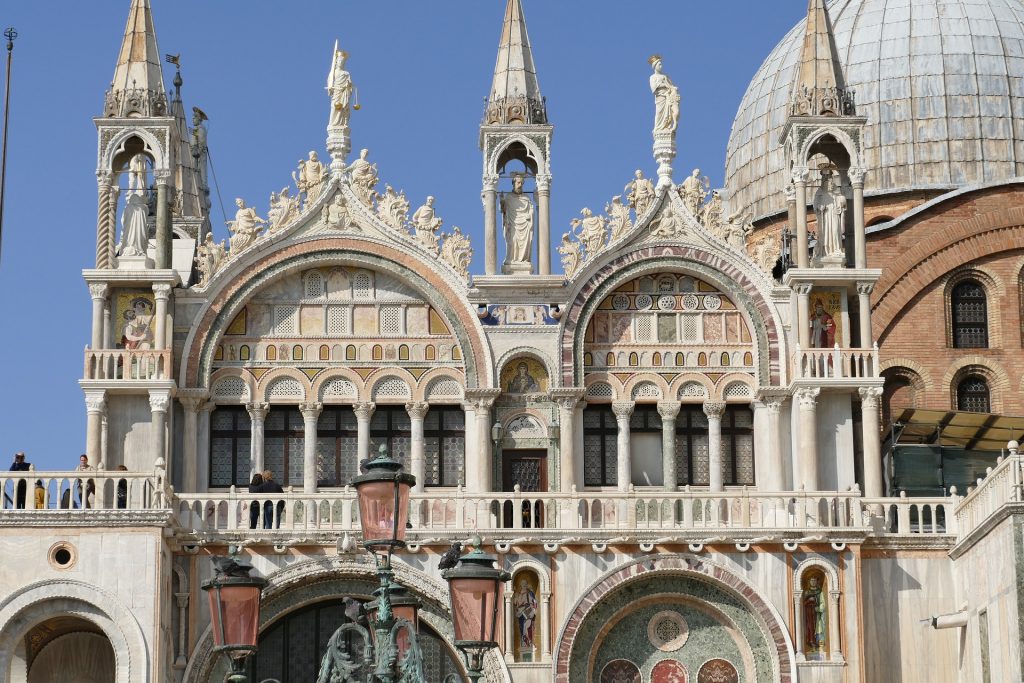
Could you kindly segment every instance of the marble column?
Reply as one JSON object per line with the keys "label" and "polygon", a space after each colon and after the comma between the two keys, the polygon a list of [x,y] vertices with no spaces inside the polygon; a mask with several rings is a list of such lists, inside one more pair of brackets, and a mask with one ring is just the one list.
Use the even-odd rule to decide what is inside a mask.
{"label": "marble column", "polygon": [[199,409],[197,431],[198,432],[195,477],[191,490],[198,492],[207,490],[210,479],[210,439],[211,415],[218,405],[214,402],[210,401],[201,405]]}
{"label": "marble column", "polygon": [[808,252],[807,199],[807,188],[808,170],[803,168],[793,169],[792,179],[795,189],[796,231],[797,235],[796,254],[796,264],[798,268],[808,268]]}
{"label": "marble column", "polygon": [[535,633],[537,633],[540,639],[541,649],[541,660],[545,662],[551,661],[550,614],[551,592],[541,592],[539,628],[535,628]]}
{"label": "marble column", "polygon": [[806,648],[805,637],[804,618],[802,600],[803,590],[795,590],[793,595],[794,605],[795,624],[794,633],[794,643],[796,654],[796,660],[799,662],[806,661],[805,648]]}
{"label": "marble column", "polygon": [[880,416],[879,411],[883,389],[879,387],[860,388],[863,435],[862,439],[863,459],[864,495],[869,498],[878,498],[884,495],[884,484],[881,454]]}
{"label": "marble column", "polygon": [[867,267],[866,260],[866,236],[864,202],[864,170],[853,166],[848,172],[853,191],[853,205],[855,252],[854,266],[858,269],[863,269]]}
{"label": "marble column", "polygon": [[662,434],[663,488],[667,491],[675,491],[678,485],[677,477],[676,426],[676,421],[682,405],[677,401],[665,401],[657,403],[657,408],[662,421]]}
{"label": "marble column", "polygon": [[812,285],[805,283],[800,283],[794,287],[798,297],[798,318],[797,322],[798,330],[798,337],[800,348],[805,351],[811,349],[810,324],[810,308],[809,299],[812,289]]}
{"label": "marble column", "polygon": [[198,391],[191,389],[179,390],[177,397],[183,408],[184,422],[182,440],[182,456],[183,460],[179,490],[188,491],[193,491],[196,479],[199,434],[198,427],[199,410],[209,397],[205,391]]}
{"label": "marble column", "polygon": [[576,478],[576,466],[574,461],[577,456],[574,446],[576,426],[576,411],[583,398],[584,393],[582,389],[565,389],[552,392],[552,397],[559,407],[559,490],[563,493],[569,493],[574,485],[580,485]]}
{"label": "marble column", "polygon": [[102,348],[109,349],[116,347],[113,340],[114,330],[117,326],[112,319],[113,312],[110,297],[107,297],[104,302],[103,321],[103,341]]}
{"label": "marble column", "polygon": [[875,283],[869,282],[858,282],[856,286],[857,288],[859,308],[859,340],[860,348],[865,349],[871,349],[873,346],[873,339],[871,323],[871,308],[870,297]]}
{"label": "marble column", "polygon": [[[782,441],[783,431],[781,418],[782,406],[786,397],[778,396],[766,396],[757,403],[766,414],[768,434],[764,440],[755,436],[756,442],[765,444],[767,452],[767,468],[762,469],[766,478],[758,484],[758,489],[770,492],[779,492],[785,490],[785,467]],[[755,411],[759,409],[755,406]]]}
{"label": "marble column", "polygon": [[[163,350],[169,347],[167,334],[168,305],[171,289],[171,285],[164,283],[157,283],[152,286],[155,299],[154,328],[154,348],[158,350]],[[164,368],[164,375],[170,376],[170,368]]]}
{"label": "marble column", "polygon": [[828,593],[828,624],[829,660],[836,662],[841,662],[845,661],[840,648],[840,635],[839,612],[840,591],[833,590]]}
{"label": "marble column", "polygon": [[169,269],[171,265],[172,232],[170,210],[171,193],[173,190],[170,170],[159,170],[154,173],[157,189],[157,198],[155,240],[156,245],[155,254],[155,264],[157,269]]}
{"label": "marble column", "polygon": [[630,420],[636,404],[631,401],[617,401],[612,403],[612,409],[617,421],[617,487],[620,492],[628,492],[631,484],[631,437]]}
{"label": "marble column", "polygon": [[467,400],[462,403],[462,407],[464,411],[465,437],[464,436],[465,448],[465,452],[463,474],[461,484],[468,488],[470,482],[475,482],[478,477],[478,466],[477,459],[472,456],[473,447],[476,442],[476,429],[475,408],[472,402]]}
{"label": "marble column", "polygon": [[361,463],[370,457],[370,429],[371,419],[375,409],[375,404],[371,402],[361,402],[353,405],[353,409],[357,420],[357,462]]}
{"label": "marble column", "polygon": [[536,177],[537,187],[538,221],[539,230],[538,239],[538,255],[539,263],[538,274],[543,275],[551,275],[551,248],[550,225],[550,201],[551,175],[541,174]]}
{"label": "marble column", "polygon": [[152,429],[151,439],[154,462],[162,460],[166,471],[172,471],[167,456],[167,413],[170,402],[170,393],[167,389],[149,390],[149,400],[152,418],[151,430]]}
{"label": "marble column", "polygon": [[[264,434],[265,420],[270,408],[269,403],[249,403],[245,406],[250,418],[250,427],[251,431],[250,444],[250,477],[256,473],[261,472],[265,469],[265,439]],[[282,479],[286,480],[285,473],[281,473]]]}
{"label": "marble column", "polygon": [[798,410],[798,480],[796,484],[805,491],[817,491],[819,486],[818,477],[818,463],[816,402],[820,392],[820,388],[800,388],[793,394]]}
{"label": "marble column", "polygon": [[101,389],[89,389],[84,391],[87,415],[86,453],[90,463],[97,463],[102,460],[102,422],[106,414],[106,391]]}
{"label": "marble column", "polygon": [[303,417],[304,425],[303,492],[305,493],[313,493],[317,491],[318,474],[317,469],[317,436],[318,420],[323,407],[323,403],[315,402],[300,404],[299,408]]}
{"label": "marble column", "polygon": [[411,441],[410,448],[410,464],[411,474],[416,477],[416,483],[413,490],[418,493],[424,491],[426,476],[425,455],[424,420],[429,408],[429,403],[423,402],[410,402],[405,407],[410,418]]}
{"label": "marble column", "polygon": [[475,436],[477,449],[478,471],[478,478],[471,492],[489,492],[494,490],[493,456],[490,432],[491,428],[491,415],[495,397],[490,396],[474,398]]}
{"label": "marble column", "polygon": [[723,458],[721,432],[721,419],[727,406],[724,402],[716,401],[706,401],[703,405],[703,410],[707,418],[708,424],[709,481],[711,492],[716,493],[724,491]]}
{"label": "marble column", "polygon": [[514,657],[515,647],[514,612],[512,602],[514,592],[508,583],[503,591],[504,605],[503,615],[504,619],[504,638],[505,642],[503,648],[505,661],[512,664],[515,660]]}
{"label": "marble column", "polygon": [[96,269],[109,269],[114,267],[114,247],[116,236],[116,213],[119,190],[114,183],[114,174],[104,171],[97,172],[98,192],[97,226]]}
{"label": "marble column", "polygon": [[104,348],[104,331],[105,327],[103,318],[105,309],[108,299],[109,288],[107,284],[103,283],[93,283],[89,285],[90,294],[92,299],[92,319],[91,338],[90,349],[97,350]]}
{"label": "marble column", "polygon": [[484,230],[485,246],[485,275],[496,275],[498,262],[497,253],[497,194],[498,176],[484,176],[484,186],[481,196],[483,204],[485,220]]}

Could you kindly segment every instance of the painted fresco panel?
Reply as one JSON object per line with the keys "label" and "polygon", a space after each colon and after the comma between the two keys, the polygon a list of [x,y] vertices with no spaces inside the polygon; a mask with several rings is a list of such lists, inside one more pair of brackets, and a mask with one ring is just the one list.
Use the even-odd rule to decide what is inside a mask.
{"label": "painted fresco panel", "polygon": [[154,333],[155,323],[154,318],[155,302],[152,290],[136,289],[116,290],[115,307],[115,319],[120,331],[117,335],[117,347],[129,349],[152,349],[154,342]]}
{"label": "painted fresco panel", "polygon": [[501,375],[501,388],[509,394],[528,394],[546,392],[549,386],[549,379],[547,371],[543,364],[532,358],[518,358],[508,362],[503,369]]}
{"label": "painted fresco panel", "polygon": [[810,320],[812,348],[831,348],[837,343],[842,344],[842,292],[838,290],[815,288],[811,295]]}

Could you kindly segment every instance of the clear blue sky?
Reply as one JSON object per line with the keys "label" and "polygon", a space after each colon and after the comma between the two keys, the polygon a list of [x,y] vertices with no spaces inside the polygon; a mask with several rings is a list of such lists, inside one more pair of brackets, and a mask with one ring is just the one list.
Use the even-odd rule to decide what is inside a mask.
{"label": "clear blue sky", "polygon": [[[368,147],[384,182],[405,190],[414,208],[430,193],[446,226],[458,225],[471,235],[477,248],[472,272],[482,272],[481,160],[477,138],[483,98],[489,92],[505,0],[274,2],[264,1],[152,0],[159,45],[163,53],[182,53],[185,107],[198,105],[209,114],[210,150],[225,206],[241,195],[265,214],[268,195],[288,183],[297,160],[312,148],[323,153],[328,106],[324,86],[335,38],[351,54],[349,64],[363,107],[352,120],[353,148]],[[46,2],[6,2],[0,10],[0,26],[16,26],[7,187],[0,269],[0,356],[3,360],[0,396],[0,467],[6,468],[15,450],[24,450],[39,469],[72,468],[85,445],[85,408],[79,380],[90,329],[90,298],[79,271],[94,264],[96,213],[96,132],[91,118],[101,113],[103,96],[112,76],[129,6],[129,0],[50,0]],[[806,0],[699,2],[695,0],[524,0],[531,42],[555,135],[553,152],[552,237],[556,240],[584,205],[597,211],[624,187],[636,167],[655,174],[651,150],[653,103],[648,87],[648,55],[658,52],[683,96],[676,178],[699,166],[716,187],[722,185],[726,142],[737,107],[749,80],[776,43],[806,12]],[[213,225],[220,238],[226,234],[215,195]],[[164,70],[168,88],[174,72]]]}

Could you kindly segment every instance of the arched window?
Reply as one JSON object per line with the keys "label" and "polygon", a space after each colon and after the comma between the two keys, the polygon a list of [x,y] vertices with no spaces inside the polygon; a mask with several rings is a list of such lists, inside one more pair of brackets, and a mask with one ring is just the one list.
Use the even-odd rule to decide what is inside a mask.
{"label": "arched window", "polygon": [[970,375],[962,380],[957,387],[957,410],[986,413],[991,412],[990,392],[986,381],[983,377],[976,375]]}
{"label": "arched window", "polygon": [[988,337],[987,304],[985,291],[981,284],[975,280],[966,280],[954,286],[951,299],[953,344],[954,348],[988,348]]}

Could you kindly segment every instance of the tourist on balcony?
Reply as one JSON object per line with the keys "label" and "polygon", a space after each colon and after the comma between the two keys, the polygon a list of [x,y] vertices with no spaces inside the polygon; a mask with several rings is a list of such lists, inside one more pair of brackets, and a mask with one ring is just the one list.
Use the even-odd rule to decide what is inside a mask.
{"label": "tourist on balcony", "polygon": [[[117,481],[116,490],[116,505],[117,509],[127,509],[128,491],[128,480],[123,478]],[[122,464],[117,466],[117,471],[127,471],[127,467]]]}
{"label": "tourist on balcony", "polygon": [[[268,500],[264,502],[264,511],[263,528],[268,529],[275,527],[279,528],[285,505],[283,500],[278,501],[276,507],[276,524],[274,518],[274,514],[275,510],[272,501]],[[274,480],[272,471],[268,469],[262,472],[263,482],[259,487],[259,493],[272,493],[283,494],[284,492],[280,484]]]}
{"label": "tourist on balcony", "polygon": [[[94,495],[95,491],[95,482],[91,479],[87,480],[83,496],[83,480],[79,479],[76,482],[77,501],[75,503],[75,507],[81,507],[86,508],[91,507],[90,500]],[[75,469],[75,471],[95,471],[95,468],[89,465],[88,457],[85,453],[80,456],[80,463]]]}
{"label": "tourist on balcony", "polygon": [[[27,482],[24,478],[17,482],[15,500],[15,507],[19,509],[24,509],[26,500],[27,488]],[[9,471],[18,472],[22,472],[29,471],[31,466],[25,460],[25,452],[17,452],[14,456],[14,460]]]}
{"label": "tourist on balcony", "polygon": [[[258,501],[252,501],[249,505],[250,528],[255,529],[258,525],[260,505]],[[260,493],[260,488],[263,483],[262,473],[258,473],[253,474],[251,482],[249,486],[249,493],[256,494]]]}
{"label": "tourist on balcony", "polygon": [[34,494],[35,509],[44,509],[46,502],[46,491],[44,486],[42,480],[38,479],[35,481]]}

